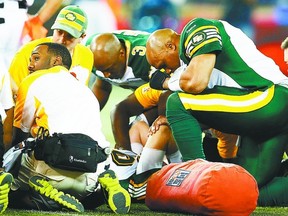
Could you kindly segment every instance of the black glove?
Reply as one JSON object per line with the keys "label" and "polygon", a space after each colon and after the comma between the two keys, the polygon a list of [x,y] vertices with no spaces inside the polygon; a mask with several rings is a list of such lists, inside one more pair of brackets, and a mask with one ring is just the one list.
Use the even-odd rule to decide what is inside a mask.
{"label": "black glove", "polygon": [[163,84],[165,80],[165,79],[170,77],[170,75],[164,72],[161,72],[159,69],[157,70],[153,73],[149,82],[150,87],[154,89],[161,90],[163,90]]}

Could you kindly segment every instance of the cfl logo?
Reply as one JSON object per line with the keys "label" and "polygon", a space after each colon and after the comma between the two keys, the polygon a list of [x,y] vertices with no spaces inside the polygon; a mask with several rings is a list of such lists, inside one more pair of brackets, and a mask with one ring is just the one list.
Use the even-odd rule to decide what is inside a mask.
{"label": "cfl logo", "polygon": [[203,41],[204,37],[203,34],[197,34],[199,35],[195,35],[192,40],[193,40],[193,43],[196,44],[202,41]]}

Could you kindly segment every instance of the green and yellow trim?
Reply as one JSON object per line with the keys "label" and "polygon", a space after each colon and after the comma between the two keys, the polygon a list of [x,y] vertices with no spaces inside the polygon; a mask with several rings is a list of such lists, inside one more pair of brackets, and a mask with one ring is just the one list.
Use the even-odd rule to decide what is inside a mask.
{"label": "green and yellow trim", "polygon": [[275,87],[274,85],[262,93],[262,91],[257,91],[244,95],[238,95],[216,94],[216,93],[201,95],[196,95],[184,93],[178,93],[180,99],[182,103],[186,110],[190,109],[200,111],[214,111],[223,112],[240,113],[253,111],[261,108],[269,103],[272,99],[274,95]]}
{"label": "green and yellow trim", "polygon": [[[56,22],[62,24],[67,25],[74,28],[79,31],[81,31],[83,27],[83,23],[87,22],[86,21],[86,18],[80,14],[77,13],[73,13],[69,10],[63,10],[59,15]],[[75,19],[73,19],[73,16],[75,16]]]}
{"label": "green and yellow trim", "polygon": [[[204,26],[200,27],[193,31],[187,38],[184,44],[185,47],[187,47],[192,37],[195,36],[196,33],[202,31],[206,29],[215,29],[216,32],[219,33],[219,31],[217,27],[213,26]],[[215,41],[217,41],[220,39],[213,37],[215,38],[213,38],[206,40],[198,45],[197,45],[191,50],[190,55],[191,56],[198,50],[205,45]]]}
{"label": "green and yellow trim", "polygon": [[197,51],[205,45],[212,42],[220,40],[217,38],[211,38],[211,39],[204,41],[206,42],[201,43],[197,46],[193,47],[195,48],[191,50],[193,51],[190,52],[190,56],[191,56]]}
{"label": "green and yellow trim", "polygon": [[187,46],[191,38],[192,36],[193,38],[194,34],[200,31],[207,29],[215,29],[219,34],[218,28],[214,26],[210,25],[212,26],[203,26],[196,29],[190,34],[189,35],[186,40],[184,44],[185,48]]}

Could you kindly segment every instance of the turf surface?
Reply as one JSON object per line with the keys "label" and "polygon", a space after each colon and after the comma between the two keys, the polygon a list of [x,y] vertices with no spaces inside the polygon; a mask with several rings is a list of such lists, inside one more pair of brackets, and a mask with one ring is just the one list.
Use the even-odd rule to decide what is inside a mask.
{"label": "turf surface", "polygon": [[[95,210],[93,211],[85,211],[84,213],[62,212],[52,212],[30,211],[7,209],[3,215],[24,216],[30,216],[49,215],[53,216],[54,215],[61,215],[65,216],[70,215],[82,215],[80,216],[89,215],[95,215],[100,216],[111,215],[115,215],[106,205],[102,205]],[[163,215],[175,216],[188,215],[188,214],[173,213],[161,212],[153,212],[148,209],[145,204],[141,204],[137,203],[138,204],[132,204],[131,209],[128,215],[146,216]],[[281,207],[273,208],[267,208],[259,207],[250,215],[255,216],[283,216],[287,215],[288,216],[288,207],[279,208]]]}
{"label": "turf surface", "polygon": [[132,93],[132,91],[118,87],[113,86],[112,92],[107,103],[101,112],[102,130],[106,138],[111,144],[113,147],[115,143],[114,138],[112,133],[110,117],[110,111],[113,109],[115,105],[124,99],[130,94]]}

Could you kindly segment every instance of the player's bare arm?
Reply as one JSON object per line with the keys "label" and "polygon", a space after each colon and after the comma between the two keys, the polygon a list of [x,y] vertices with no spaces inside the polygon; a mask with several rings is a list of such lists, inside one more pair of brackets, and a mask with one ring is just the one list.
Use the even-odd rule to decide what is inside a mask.
{"label": "player's bare arm", "polygon": [[116,144],[115,148],[120,148],[128,150],[131,150],[131,146],[129,134],[129,120],[131,116],[135,116],[140,114],[143,113],[144,109],[137,99],[134,93],[132,93],[132,94],[115,106],[115,107],[111,112],[111,117],[112,129],[114,136],[114,137]]}
{"label": "player's bare arm", "polygon": [[100,109],[101,110],[103,109],[107,102],[109,98],[110,94],[112,90],[112,85],[109,83],[105,81],[98,78],[97,78],[94,83],[92,87],[92,91],[98,100],[99,101]]}
{"label": "player's bare arm", "polygon": [[202,92],[207,86],[209,82],[210,77],[216,61],[216,54],[210,53],[212,54],[202,54],[198,56],[192,58],[186,69],[182,74],[179,81],[180,86],[182,90],[188,93],[192,93],[196,94]]}

